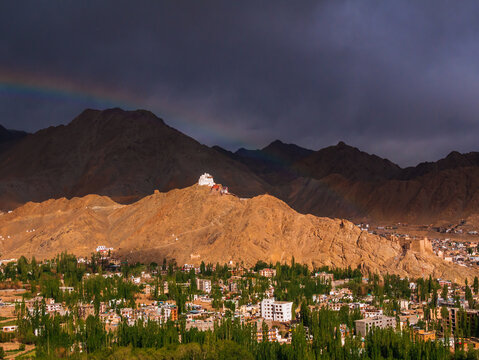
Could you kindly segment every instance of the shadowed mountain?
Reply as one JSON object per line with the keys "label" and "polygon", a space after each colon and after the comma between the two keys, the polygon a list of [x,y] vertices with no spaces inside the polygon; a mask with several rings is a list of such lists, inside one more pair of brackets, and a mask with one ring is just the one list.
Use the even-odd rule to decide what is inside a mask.
{"label": "shadowed mountain", "polygon": [[473,152],[462,154],[456,151],[452,151],[446,158],[441,159],[436,162],[425,162],[421,163],[415,167],[410,167],[403,169],[399,176],[400,179],[409,180],[431,173],[438,173],[444,170],[466,167],[475,167],[479,166],[479,152]]}
{"label": "shadowed mountain", "polygon": [[[479,212],[479,153],[460,154],[454,151],[445,158],[433,163],[423,163],[415,167],[404,169],[388,160],[365,152],[341,142],[336,145],[313,152],[307,150],[299,153],[297,157],[290,157],[280,163],[282,166],[278,168],[265,161],[265,149],[252,151],[241,149],[233,155],[237,157],[259,176],[273,185],[272,193],[286,202],[298,211],[315,215],[353,219],[419,222],[427,222],[442,219],[457,219]],[[287,145],[290,150],[295,145]]]}
{"label": "shadowed mountain", "polygon": [[156,189],[164,191],[188,186],[195,182],[203,172],[207,171],[214,175],[217,182],[227,184],[233,192],[243,196],[249,196],[266,192],[265,183],[254,174],[245,166],[227,157],[168,126],[160,119],[150,112],[141,110],[135,111],[124,111],[120,109],[112,109],[104,111],[86,110],[66,126],[50,127],[27,137],[0,154],[0,201],[4,209],[30,201],[40,201],[52,198],[80,196],[91,194],[108,195],[119,201],[132,201],[152,193]]}
{"label": "shadowed mountain", "polygon": [[305,158],[313,153],[313,151],[301,147],[294,144],[285,144],[279,140],[275,140],[270,144],[262,149],[256,150],[249,150],[242,148],[233,153],[216,146],[215,150],[225,153],[233,159],[240,161],[256,174],[272,185],[281,185],[294,179],[298,176],[292,166],[298,161]]}
{"label": "shadowed mountain", "polygon": [[428,223],[443,219],[453,220],[464,218],[472,214],[479,213],[479,166],[462,166],[453,163],[441,170],[441,166],[435,163],[426,171],[422,168],[410,170],[410,174],[416,174],[409,179],[396,178],[371,181],[352,180],[336,174],[326,176],[319,179],[299,178],[278,190],[279,196],[297,210],[301,212],[324,216],[342,217],[352,219],[364,219],[395,222],[400,221],[415,223]]}
{"label": "shadowed mountain", "polygon": [[29,134],[23,131],[13,130],[11,130],[7,129],[1,125],[0,126],[0,152],[3,151],[12,146],[17,142],[23,138]]}
{"label": "shadowed mountain", "polygon": [[325,148],[312,153],[311,155],[296,162],[294,166],[298,173],[303,177],[308,177],[316,179],[320,179],[332,174],[337,174],[354,181],[374,181],[388,179],[396,177],[402,169],[397,165],[386,159],[381,158],[375,155],[371,155],[356,148],[345,144],[344,142],[340,142],[336,145]]}

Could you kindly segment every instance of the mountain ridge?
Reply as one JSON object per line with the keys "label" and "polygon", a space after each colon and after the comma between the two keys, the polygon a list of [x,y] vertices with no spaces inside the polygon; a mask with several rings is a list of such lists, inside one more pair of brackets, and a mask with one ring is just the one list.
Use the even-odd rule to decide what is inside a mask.
{"label": "mountain ridge", "polygon": [[8,129],[3,126],[0,123],[0,152],[4,151],[28,135],[28,133],[24,131]]}
{"label": "mountain ridge", "polygon": [[323,216],[379,221],[432,222],[450,217],[460,219],[479,212],[479,152],[462,153],[454,152],[436,162],[423,163],[404,169],[388,160],[362,151],[343,142],[315,151],[277,140],[258,150],[240,149],[234,153],[216,146],[209,147],[167,125],[163,120],[146,110],[126,111],[115,108],[104,110],[85,110],[68,124],[48,128],[23,137],[0,152],[0,209],[8,210],[30,201],[41,201],[53,198],[81,196],[89,194],[107,195],[122,203],[130,203],[150,194],[156,189],[163,191],[186,187],[195,182],[203,172],[213,173],[218,182],[228,186],[232,192],[244,197],[268,193],[280,198],[300,212]]}
{"label": "mountain ridge", "polygon": [[234,164],[225,156],[170,127],[149,111],[124,111],[120,109],[103,110],[85,110],[68,125],[62,125],[41,130],[29,136],[0,154],[0,192],[4,208],[24,203],[30,200],[40,201],[52,198],[80,196],[92,193],[111,196],[120,201],[133,201],[152,193],[154,189],[168,190],[179,187],[185,187],[196,181],[203,171],[215,172],[218,180],[234,186],[238,194],[248,196],[258,193],[266,192],[266,184],[243,165]]}

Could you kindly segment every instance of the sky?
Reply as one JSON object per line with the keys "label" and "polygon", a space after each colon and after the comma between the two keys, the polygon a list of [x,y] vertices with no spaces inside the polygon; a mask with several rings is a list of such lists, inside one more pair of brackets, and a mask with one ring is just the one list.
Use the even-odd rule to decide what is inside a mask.
{"label": "sky", "polygon": [[316,150],[342,141],[405,166],[438,159],[453,151],[479,151],[479,2],[475,1],[280,1],[220,1],[174,0],[170,1],[24,0],[0,2],[0,122],[4,127],[32,132],[52,125],[67,124],[85,108],[150,109],[168,124],[207,145],[219,145],[231,151],[240,147],[261,148],[276,139]]}

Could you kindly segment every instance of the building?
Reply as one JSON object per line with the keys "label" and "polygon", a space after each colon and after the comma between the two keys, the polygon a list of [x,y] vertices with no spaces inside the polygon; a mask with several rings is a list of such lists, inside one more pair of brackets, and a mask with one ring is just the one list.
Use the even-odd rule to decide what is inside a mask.
{"label": "building", "polygon": [[6,333],[12,333],[17,331],[18,327],[17,325],[8,325],[10,326],[6,326],[2,327],[2,331]]}
{"label": "building", "polygon": [[261,315],[264,319],[282,322],[287,322],[292,320],[292,302],[278,301],[273,300],[275,299],[263,299],[261,303]]}
{"label": "building", "polygon": [[46,311],[46,312],[50,314],[54,314],[59,313],[57,314],[64,315],[65,313],[65,311],[61,303],[48,303],[45,305]]}
{"label": "building", "polygon": [[175,321],[179,320],[178,319],[178,308],[175,306],[170,306],[170,320]]}
{"label": "building", "polygon": [[113,251],[114,250],[113,248],[109,248],[103,245],[99,245],[98,247],[97,245],[96,252],[101,254],[104,255],[108,254],[109,251]]}
{"label": "building", "polygon": [[375,317],[358,320],[355,321],[356,333],[364,337],[370,331],[374,328],[379,328],[383,329],[389,327],[396,328],[396,321],[395,317],[390,317],[381,315]]}
{"label": "building", "polygon": [[377,309],[373,307],[367,307],[361,310],[362,315],[366,318],[372,318],[383,315],[383,310],[381,309]]}
{"label": "building", "polygon": [[154,286],[153,288],[150,284],[146,284],[143,290],[143,293],[148,296],[154,292]]}
{"label": "building", "polygon": [[211,187],[211,191],[214,192],[218,193],[222,195],[229,194],[229,190],[227,186],[224,186],[220,184],[216,184]]}
{"label": "building", "polygon": [[401,330],[407,327],[408,326],[413,326],[417,324],[419,320],[417,315],[401,315],[399,316],[400,328]]}
{"label": "building", "polygon": [[[271,329],[268,325],[268,330],[264,335],[263,330],[263,322],[259,321],[257,323],[257,342],[261,342],[264,340],[270,342],[277,342],[280,337],[279,335],[279,331],[277,327],[271,327]],[[268,338],[262,339],[265,334]]]}
{"label": "building", "polygon": [[428,331],[420,329],[414,331],[415,338],[418,340],[427,341],[432,341],[436,340],[436,334],[434,330]]}
{"label": "building", "polygon": [[133,316],[134,310],[131,308],[122,308],[121,310],[120,308],[120,313],[121,317],[125,318],[131,318]]}
{"label": "building", "polygon": [[190,330],[191,328],[195,328],[199,330],[200,331],[213,331],[214,329],[214,322],[211,318],[206,320],[187,320],[186,323],[186,330]]}
{"label": "building", "polygon": [[347,306],[349,307],[347,303],[333,302],[334,303],[329,303],[327,304],[328,308],[329,309],[333,311],[340,311],[340,310],[343,306]]}
{"label": "building", "polygon": [[409,308],[409,300],[401,299],[400,302],[400,309],[403,310],[408,310]]}
{"label": "building", "polygon": [[80,304],[78,311],[79,313],[80,318],[86,320],[87,317],[91,315],[94,316],[95,314],[94,304]]}
{"label": "building", "polygon": [[211,292],[211,280],[205,279],[201,279],[197,278],[196,281],[197,289],[204,292],[209,293]]}
{"label": "building", "polygon": [[215,183],[212,176],[210,174],[206,173],[205,173],[199,177],[198,185],[203,186],[209,186],[211,187],[215,185]]}
{"label": "building", "polygon": [[467,338],[462,340],[459,340],[459,345],[463,345],[464,349],[466,352],[470,349],[478,350],[479,348],[479,339],[477,338],[471,337],[473,338]]}
{"label": "building", "polygon": [[74,291],[74,287],[70,287],[63,286],[59,287],[60,292],[61,291],[64,292],[72,293]]}
{"label": "building", "polygon": [[276,270],[274,269],[267,268],[259,270],[259,275],[265,277],[272,277],[276,276]]}
{"label": "building", "polygon": [[470,323],[473,324],[478,320],[479,316],[479,310],[466,309],[466,310],[458,308],[452,307],[453,308],[448,308],[449,312],[448,324],[452,330],[454,334],[459,324],[459,315],[460,311],[464,311],[465,312],[465,316]]}
{"label": "building", "polygon": [[316,272],[315,275],[315,277],[320,279],[321,282],[327,284],[325,283],[331,282],[335,279],[334,278],[333,274],[328,273],[324,272]]}
{"label": "building", "polygon": [[228,290],[233,293],[238,291],[238,286],[236,282],[230,282],[228,286]]}
{"label": "building", "polygon": [[183,269],[183,271],[187,272],[191,272],[189,271],[194,270],[196,275],[197,274],[200,273],[200,267],[192,264],[184,264]]}

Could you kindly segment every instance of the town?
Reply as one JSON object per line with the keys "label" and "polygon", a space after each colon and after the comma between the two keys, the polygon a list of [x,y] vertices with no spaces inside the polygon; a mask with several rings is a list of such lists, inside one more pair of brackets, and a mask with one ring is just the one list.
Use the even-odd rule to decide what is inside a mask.
{"label": "town", "polygon": [[356,224],[360,229],[369,233],[384,237],[392,241],[396,241],[403,246],[414,246],[423,241],[424,247],[418,250],[424,251],[428,250],[444,260],[465,267],[479,268],[479,233],[475,226],[472,227],[463,220],[457,224],[447,226],[413,225],[398,223],[387,225],[374,225],[366,223]]}
{"label": "town", "polygon": [[0,320],[1,357],[36,358],[78,357],[110,353],[127,346],[138,348],[162,348],[168,344],[173,354],[194,343],[202,345],[190,351],[201,353],[206,341],[217,341],[218,358],[264,358],[258,355],[267,348],[277,358],[282,354],[296,360],[337,351],[335,358],[371,358],[374,354],[387,358],[393,351],[401,359],[402,344],[407,343],[409,351],[433,351],[436,359],[474,355],[479,346],[479,281],[477,277],[462,285],[443,279],[409,279],[389,274],[364,274],[358,269],[311,269],[296,262],[269,264],[260,261],[250,268],[239,264],[179,264],[165,259],[161,264],[131,264],[116,257],[114,249],[99,244],[88,259],[64,253],[53,259],[40,262],[22,257],[3,261],[0,266]]}

